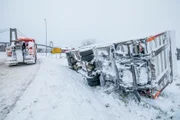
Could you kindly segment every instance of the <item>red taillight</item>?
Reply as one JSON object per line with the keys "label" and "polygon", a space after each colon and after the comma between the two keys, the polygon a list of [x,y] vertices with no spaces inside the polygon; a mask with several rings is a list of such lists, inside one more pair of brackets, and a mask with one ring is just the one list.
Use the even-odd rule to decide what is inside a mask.
{"label": "red taillight", "polygon": [[8,48],[10,47],[6,48],[6,53],[8,57],[11,57],[12,55],[12,48]]}
{"label": "red taillight", "polygon": [[31,47],[29,47],[29,54],[33,55],[33,48]]}
{"label": "red taillight", "polygon": [[7,56],[12,56],[12,52],[7,52]]}

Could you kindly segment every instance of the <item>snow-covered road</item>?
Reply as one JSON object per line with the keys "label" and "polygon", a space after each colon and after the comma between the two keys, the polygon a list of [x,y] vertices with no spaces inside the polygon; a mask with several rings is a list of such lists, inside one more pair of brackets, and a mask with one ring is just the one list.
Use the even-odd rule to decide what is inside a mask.
{"label": "snow-covered road", "polygon": [[5,52],[0,52],[0,66],[4,64]]}
{"label": "snow-covered road", "polygon": [[[174,84],[172,85],[174,89],[170,89],[171,87],[165,91],[166,95],[165,97],[160,97],[156,100],[150,101],[150,103],[156,104],[167,112],[167,116],[159,112],[159,110],[155,109],[144,104],[136,104],[133,100],[128,103],[125,103],[118,99],[118,95],[114,93],[107,94],[107,88],[98,87],[94,88],[89,87],[85,79],[81,75],[76,72],[71,70],[67,67],[67,63],[65,58],[46,58],[42,56],[38,58],[38,64],[34,65],[22,66],[8,67],[4,65],[0,66],[0,111],[0,119],[11,120],[141,120],[164,119],[162,118],[170,119],[171,115],[173,116],[174,120],[179,120],[180,108],[180,92],[180,88]],[[175,108],[172,110],[170,109]]]}
{"label": "snow-covered road", "polygon": [[[40,65],[41,59],[38,60],[36,65],[21,65],[17,66],[9,67],[8,66],[4,64],[4,59],[1,59],[0,67],[0,119],[4,118],[6,114],[10,112],[14,107],[16,103],[19,99],[28,86],[32,81],[33,80]],[[3,57],[2,57],[4,54],[1,53],[1,57],[1,58],[5,58]]]}

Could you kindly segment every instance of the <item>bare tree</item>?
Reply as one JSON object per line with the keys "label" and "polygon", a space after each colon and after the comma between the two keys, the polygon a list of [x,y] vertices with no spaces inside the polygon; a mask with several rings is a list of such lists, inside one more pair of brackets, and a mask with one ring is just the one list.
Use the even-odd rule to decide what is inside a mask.
{"label": "bare tree", "polygon": [[82,46],[85,46],[90,45],[96,43],[96,40],[94,39],[87,39],[83,41],[82,42]]}

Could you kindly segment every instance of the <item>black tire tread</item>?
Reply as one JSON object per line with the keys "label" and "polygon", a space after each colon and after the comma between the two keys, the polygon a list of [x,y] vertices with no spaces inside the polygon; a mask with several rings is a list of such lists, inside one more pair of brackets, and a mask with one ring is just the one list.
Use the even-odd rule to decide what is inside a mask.
{"label": "black tire tread", "polygon": [[95,86],[99,86],[100,85],[100,81],[90,81],[92,82],[88,82],[88,85],[92,87]]}
{"label": "black tire tread", "polygon": [[91,62],[93,60],[94,56],[92,53],[91,55],[87,56],[81,57],[81,60],[84,61]]}
{"label": "black tire tread", "polygon": [[98,75],[96,76],[88,77],[87,80],[89,86],[99,86],[100,84],[100,78],[99,77],[101,76]]}
{"label": "black tire tread", "polygon": [[99,76],[92,76],[94,77],[90,77],[86,78],[88,82],[95,81],[99,81]]}
{"label": "black tire tread", "polygon": [[93,50],[91,48],[90,50],[82,51],[80,51],[80,56],[85,57],[93,54]]}

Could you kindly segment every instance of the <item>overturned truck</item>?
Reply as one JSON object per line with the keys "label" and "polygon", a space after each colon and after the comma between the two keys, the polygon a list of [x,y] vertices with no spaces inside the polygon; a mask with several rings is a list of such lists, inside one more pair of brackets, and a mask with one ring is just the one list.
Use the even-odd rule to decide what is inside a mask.
{"label": "overturned truck", "polygon": [[124,93],[134,93],[140,102],[140,95],[146,96],[150,98],[154,98],[158,97],[161,92],[172,82],[175,76],[176,72],[175,67],[176,63],[175,59],[175,40],[173,31],[167,31],[156,35],[140,39],[126,41],[103,45],[97,45],[89,46],[76,50],[70,51],[66,53],[68,61],[69,66],[73,69],[84,75],[86,77],[87,81],[90,86],[105,85],[108,83],[112,83],[117,88]]}

